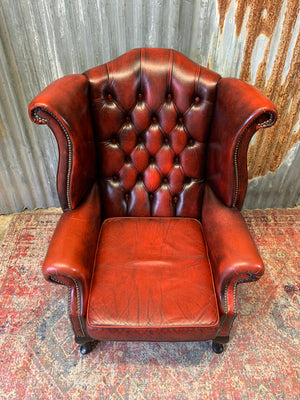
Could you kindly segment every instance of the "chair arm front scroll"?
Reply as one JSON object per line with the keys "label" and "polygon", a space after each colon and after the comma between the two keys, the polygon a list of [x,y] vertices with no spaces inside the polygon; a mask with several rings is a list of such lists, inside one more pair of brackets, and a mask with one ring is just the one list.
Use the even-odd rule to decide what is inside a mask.
{"label": "chair arm front scroll", "polygon": [[208,181],[215,192],[224,202],[227,206],[241,209],[246,192],[248,183],[247,162],[247,152],[250,139],[258,129],[272,126],[275,122],[277,118],[277,110],[273,103],[267,98],[255,87],[237,79],[231,78],[221,78],[217,85],[217,97],[215,110],[211,129],[211,133],[208,145],[207,176]]}
{"label": "chair arm front scroll", "polygon": [[232,324],[236,314],[236,301],[235,297],[237,284],[247,282],[254,281],[260,278],[264,272],[264,265],[246,224],[239,211],[235,208],[230,208],[225,205],[219,200],[210,187],[206,184],[203,203],[202,218],[203,229],[208,248],[209,255],[212,266],[216,289],[222,320],[221,329],[218,336],[228,337]]}
{"label": "chair arm front scroll", "polygon": [[29,106],[29,114],[32,121],[38,124],[47,124],[54,134],[58,143],[59,153],[59,162],[57,174],[57,187],[60,203],[63,210],[74,209],[92,185],[96,176],[96,162],[95,149],[88,97],[89,83],[86,77],[82,75],[77,74],[67,76],[57,80],[44,89],[40,94],[33,99]]}
{"label": "chair arm front scroll", "polygon": [[58,283],[68,286],[70,291],[69,296],[69,310],[75,333],[77,337],[85,336],[85,318],[91,277],[97,245],[101,221],[101,207],[99,186],[96,182],[83,201],[75,210],[65,212],[61,217],[58,223],[50,244],[43,266],[43,273],[46,279]]}

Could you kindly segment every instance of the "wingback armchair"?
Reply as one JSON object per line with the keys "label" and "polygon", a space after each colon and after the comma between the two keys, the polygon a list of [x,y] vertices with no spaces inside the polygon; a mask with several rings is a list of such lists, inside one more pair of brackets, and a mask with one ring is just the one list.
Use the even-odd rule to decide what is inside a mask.
{"label": "wingback armchair", "polygon": [[90,352],[98,340],[183,341],[212,340],[214,352],[223,352],[223,344],[227,342],[236,312],[236,284],[258,280],[264,272],[263,263],[240,212],[247,189],[247,148],[252,135],[259,129],[273,125],[276,119],[276,109],[272,102],[251,85],[237,79],[225,78],[195,63],[177,51],[165,49],[143,48],[133,50],[106,64],[93,68],[82,74],[66,76],[52,83],[30,103],[29,112],[32,122],[49,125],[57,140],[59,152],[57,188],[63,213],[57,225],[43,265],[45,279],[69,287],[69,310],[76,341],[84,354]]}

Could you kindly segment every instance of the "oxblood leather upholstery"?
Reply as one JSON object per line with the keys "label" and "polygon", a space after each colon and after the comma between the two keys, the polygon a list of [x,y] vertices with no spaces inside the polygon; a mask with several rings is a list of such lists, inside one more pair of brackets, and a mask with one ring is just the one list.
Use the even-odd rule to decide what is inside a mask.
{"label": "oxblood leather upholstery", "polygon": [[90,83],[90,98],[93,120],[103,202],[103,211],[106,217],[125,216],[182,216],[200,218],[203,187],[206,145],[216,93],[216,86],[220,76],[192,62],[179,53],[166,50],[138,49],[132,51],[108,64],[88,70],[85,74]]}
{"label": "oxblood leather upholstery", "polygon": [[226,342],[235,314],[235,288],[238,283],[257,279],[263,274],[263,264],[240,213],[247,187],[247,150],[250,139],[257,129],[273,125],[276,119],[276,109],[272,102],[251,85],[233,78],[225,78],[193,62],[178,52],[165,49],[135,49],[108,63],[90,70],[81,75],[70,75],[53,82],[30,103],[29,114],[34,122],[48,125],[56,136],[60,154],[57,178],[58,194],[64,213],[60,220],[48,250],[43,269],[46,278],[70,286],[70,312],[77,343],[92,339],[145,340],[199,340],[214,339]]}
{"label": "oxblood leather upholstery", "polygon": [[216,336],[219,328],[219,314],[211,269],[202,232],[201,224],[198,220],[178,217],[164,218],[115,217],[104,221],[99,238],[100,245],[96,258],[87,316],[89,335],[98,339],[115,340],[205,340]]}

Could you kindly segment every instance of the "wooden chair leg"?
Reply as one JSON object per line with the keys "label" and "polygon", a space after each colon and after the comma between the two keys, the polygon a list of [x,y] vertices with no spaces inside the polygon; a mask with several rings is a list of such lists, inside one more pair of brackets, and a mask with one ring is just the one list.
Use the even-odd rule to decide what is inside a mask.
{"label": "wooden chair leg", "polygon": [[215,342],[216,341],[212,341],[212,350],[215,352],[213,353],[220,354],[224,351],[224,347],[223,344]]}
{"label": "wooden chair leg", "polygon": [[224,350],[224,344],[229,342],[229,336],[217,336],[212,342],[212,347],[213,351],[217,354],[221,354]]}
{"label": "wooden chair leg", "polygon": [[80,352],[82,355],[86,355],[88,354],[97,346],[98,342],[97,340],[93,340],[85,343],[80,346]]}
{"label": "wooden chair leg", "polygon": [[75,336],[75,342],[80,345],[80,352],[82,355],[86,355],[90,353],[97,345],[98,341],[93,339],[92,338],[88,336],[82,337]]}

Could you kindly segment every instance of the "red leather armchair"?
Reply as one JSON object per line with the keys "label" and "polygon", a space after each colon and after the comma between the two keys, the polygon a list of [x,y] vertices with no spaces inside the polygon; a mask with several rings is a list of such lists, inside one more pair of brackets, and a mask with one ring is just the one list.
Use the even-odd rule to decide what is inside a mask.
{"label": "red leather armchair", "polygon": [[57,188],[63,212],[50,244],[43,268],[46,279],[69,287],[69,308],[76,342],[81,344],[81,353],[90,352],[98,340],[188,341],[213,340],[214,352],[223,352],[223,344],[229,340],[229,333],[235,316],[236,284],[259,279],[264,271],[263,263],[240,213],[247,187],[247,150],[250,139],[257,129],[273,125],[276,119],[276,109],[272,102],[251,85],[236,79],[225,78],[193,62],[175,50],[142,48],[133,50],[106,64],[93,68],[81,75],[70,75],[53,82],[32,101],[29,107],[30,118],[36,123],[49,125],[57,140],[59,149]]}

